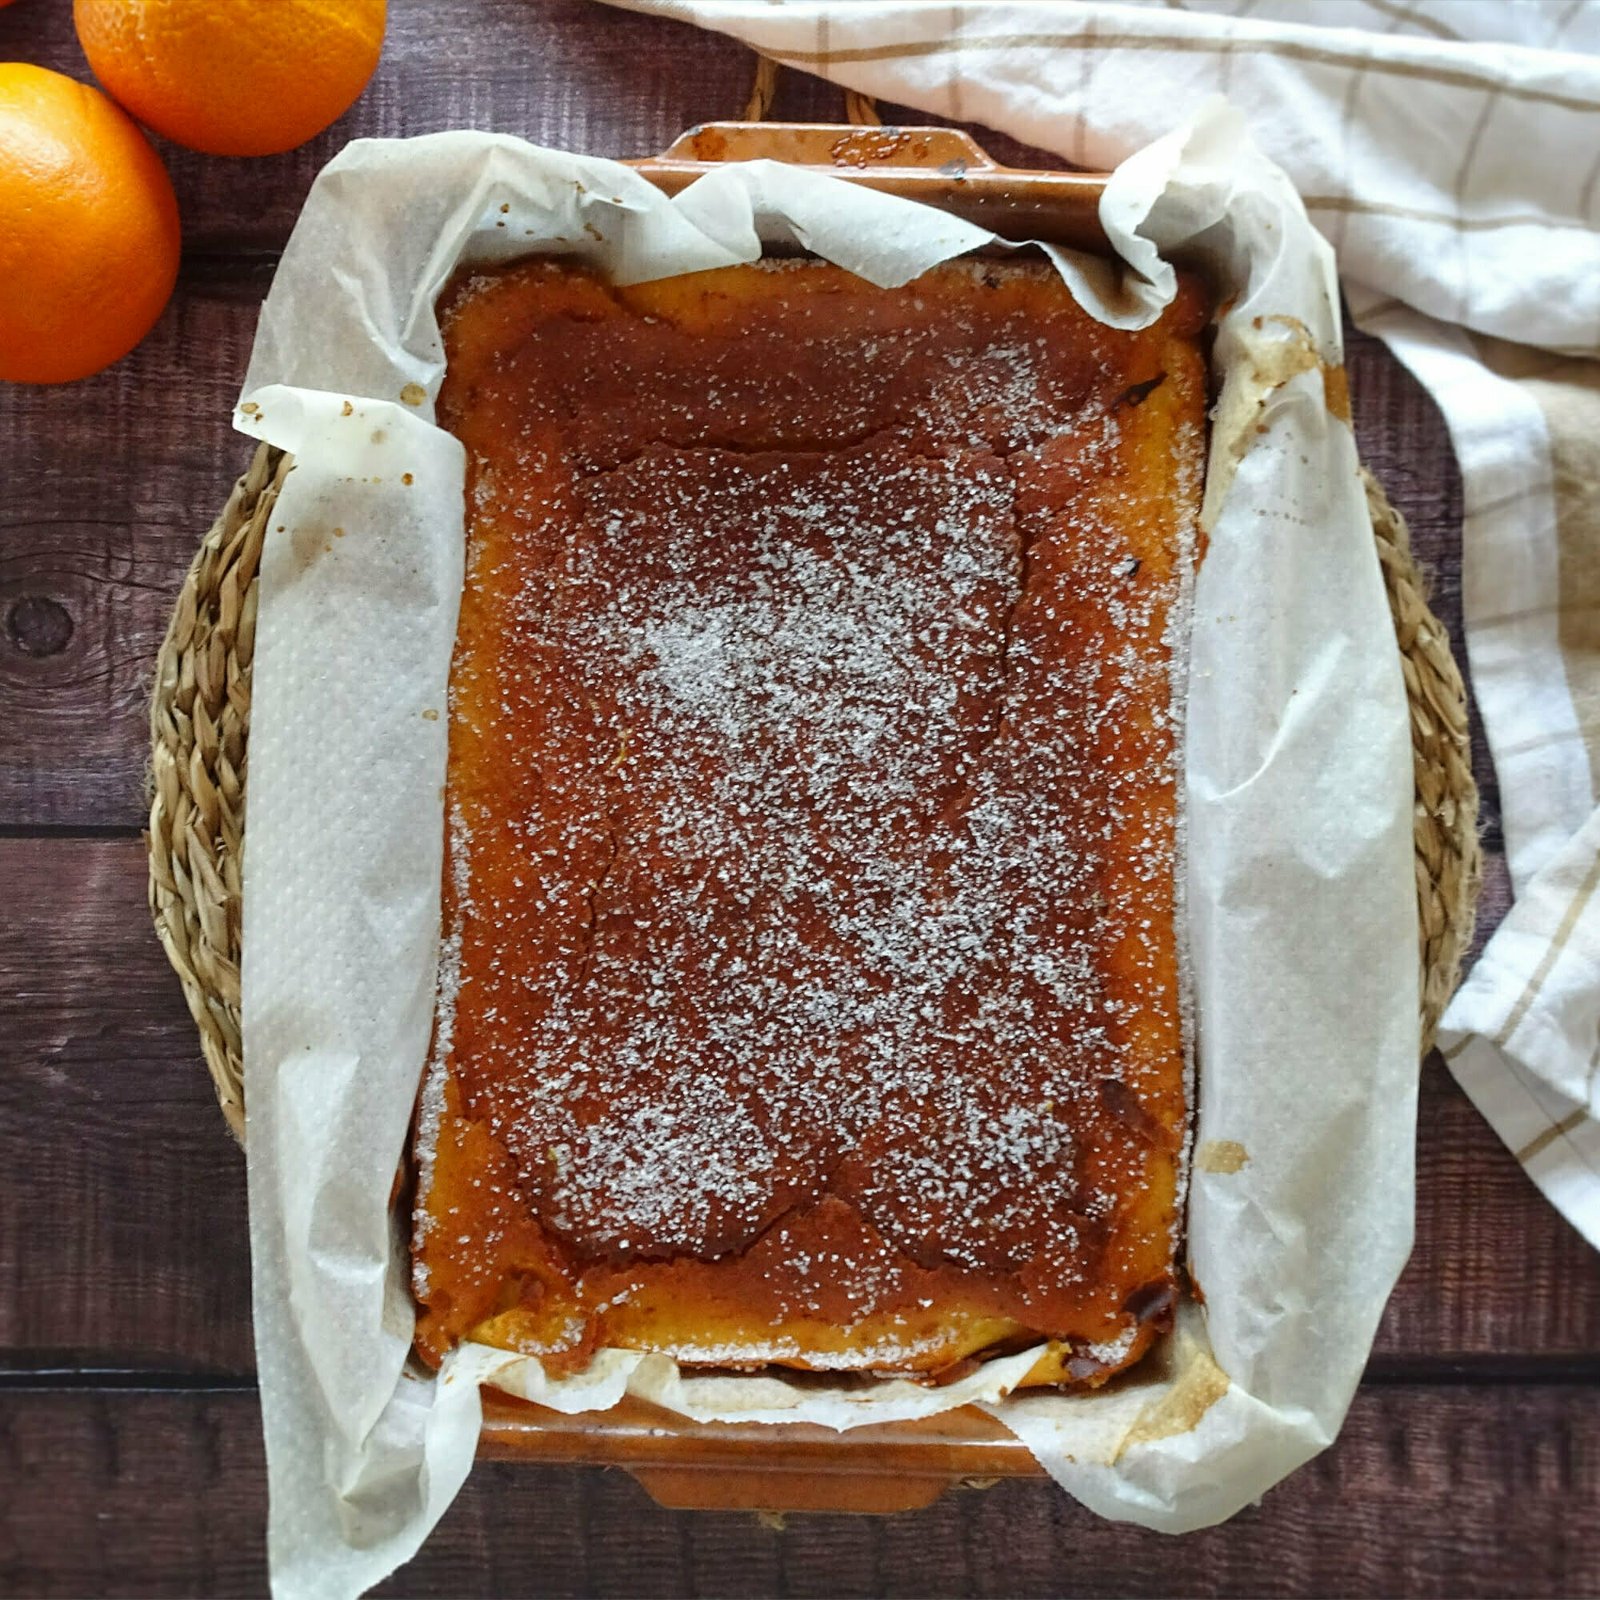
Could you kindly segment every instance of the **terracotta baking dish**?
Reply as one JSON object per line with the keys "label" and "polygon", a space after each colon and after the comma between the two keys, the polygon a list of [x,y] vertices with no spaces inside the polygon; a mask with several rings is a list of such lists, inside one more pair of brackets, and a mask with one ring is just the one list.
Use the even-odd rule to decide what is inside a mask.
{"label": "terracotta baking dish", "polygon": [[[1042,1469],[1021,1443],[974,1407],[966,1407],[926,1421],[864,1427],[841,1434],[815,1425],[697,1424],[633,1399],[607,1412],[567,1416],[485,1390],[481,1456],[624,1467],[662,1505],[679,1508],[891,1512],[924,1507],[954,1484],[983,1482],[1006,1476],[1043,1476]],[[939,207],[1010,239],[1041,239],[1095,252],[1108,249],[1098,216],[1103,175],[1006,169],[991,160],[967,134],[955,130],[771,123],[709,123],[688,131],[660,156],[629,164],[666,193],[676,193],[719,163],[767,158],[818,170]]]}

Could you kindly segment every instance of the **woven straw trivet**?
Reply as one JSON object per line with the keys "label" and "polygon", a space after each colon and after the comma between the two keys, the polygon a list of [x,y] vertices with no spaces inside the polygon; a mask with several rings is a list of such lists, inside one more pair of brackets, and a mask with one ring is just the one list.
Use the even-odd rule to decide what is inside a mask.
{"label": "woven straw trivet", "polygon": [[[228,1125],[243,1140],[244,1098],[240,1021],[241,866],[258,567],[266,524],[292,460],[281,452],[262,445],[203,542],[187,577],[157,661],[151,720],[150,905],[158,936],[182,984]],[[1430,1049],[1435,1025],[1458,980],[1462,957],[1471,937],[1481,863],[1476,831],[1477,791],[1470,769],[1465,690],[1442,626],[1429,609],[1404,522],[1370,473],[1365,486],[1410,701],[1415,783],[1415,872],[1419,907],[1422,1051]]]}

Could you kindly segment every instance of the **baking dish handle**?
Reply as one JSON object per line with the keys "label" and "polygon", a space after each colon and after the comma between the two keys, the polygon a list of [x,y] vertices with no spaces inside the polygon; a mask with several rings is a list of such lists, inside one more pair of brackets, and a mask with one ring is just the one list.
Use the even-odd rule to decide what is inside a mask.
{"label": "baking dish handle", "polygon": [[629,163],[666,193],[677,194],[702,175],[727,162],[771,160],[823,172],[944,209],[1006,238],[1038,239],[1104,254],[1109,248],[1097,214],[1105,182],[1104,174],[1014,169],[997,164],[970,135],[958,129],[770,122],[711,122],[692,127],[659,156]]}

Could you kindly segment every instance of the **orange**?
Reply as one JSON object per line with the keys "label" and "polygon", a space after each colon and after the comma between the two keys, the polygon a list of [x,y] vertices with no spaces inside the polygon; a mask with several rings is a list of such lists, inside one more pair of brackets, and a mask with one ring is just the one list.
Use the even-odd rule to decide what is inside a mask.
{"label": "orange", "polygon": [[147,139],[123,111],[97,89],[36,66],[4,62],[0,67],[0,303],[0,380],[59,383],[97,372],[129,351],[154,324],[172,292],[181,252],[177,203],[164,167]]}
{"label": "orange", "polygon": [[302,144],[337,119],[361,93],[378,63],[385,23],[385,0],[74,0],[74,18],[80,40],[95,73],[108,92],[149,128],[189,148],[219,155],[250,156],[280,152]]}

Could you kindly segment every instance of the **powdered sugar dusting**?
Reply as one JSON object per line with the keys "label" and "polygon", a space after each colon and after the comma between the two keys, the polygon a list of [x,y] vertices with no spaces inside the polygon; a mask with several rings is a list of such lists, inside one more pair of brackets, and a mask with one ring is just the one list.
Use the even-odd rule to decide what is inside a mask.
{"label": "powdered sugar dusting", "polygon": [[[1020,1304],[1074,1296],[1150,1253],[1117,1225],[1152,1162],[1171,1161],[1155,1131],[1173,1060],[1140,1040],[1136,1014],[1177,1015],[1160,952],[1171,947],[1176,759],[1168,625],[1178,580],[1156,580],[1115,478],[1127,408],[1111,383],[1024,320],[957,329],[918,318],[806,339],[811,352],[767,373],[719,346],[652,372],[646,426],[618,427],[610,402],[630,355],[583,338],[590,403],[575,412],[551,365],[499,451],[473,456],[475,569],[498,652],[491,693],[471,657],[468,760],[452,759],[456,1011],[442,1007],[437,1048],[516,1163],[525,1202],[579,1260],[723,1256],[829,1197],[847,1202],[905,1261],[1006,1276]],[[894,1303],[895,1284],[863,1276],[852,1303],[860,1315]]]}

